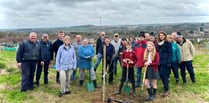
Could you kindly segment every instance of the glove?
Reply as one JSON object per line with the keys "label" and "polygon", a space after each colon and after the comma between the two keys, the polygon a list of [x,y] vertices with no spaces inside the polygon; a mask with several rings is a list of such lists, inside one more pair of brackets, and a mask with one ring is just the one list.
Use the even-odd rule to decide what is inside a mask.
{"label": "glove", "polygon": [[171,64],[167,64],[167,67],[170,68],[171,66]]}
{"label": "glove", "polygon": [[88,55],[87,60],[91,61],[93,59],[91,58],[93,57],[89,56]]}

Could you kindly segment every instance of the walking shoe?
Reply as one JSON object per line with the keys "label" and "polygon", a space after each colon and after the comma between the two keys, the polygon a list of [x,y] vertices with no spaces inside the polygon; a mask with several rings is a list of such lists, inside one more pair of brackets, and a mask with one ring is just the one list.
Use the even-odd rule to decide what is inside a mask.
{"label": "walking shoe", "polygon": [[35,83],[38,87],[39,85],[39,81],[36,81]]}
{"label": "walking shoe", "polygon": [[56,83],[59,84],[60,84],[60,80],[58,79],[56,79]]}
{"label": "walking shoe", "polygon": [[139,86],[141,85],[136,83],[135,87],[141,87]]}
{"label": "walking shoe", "polygon": [[176,81],[176,85],[179,84],[179,80],[177,78]]}
{"label": "walking shoe", "polygon": [[59,92],[58,96],[61,97],[65,94],[60,92]]}
{"label": "walking shoe", "polygon": [[164,91],[163,97],[165,97],[169,95],[170,94],[167,90],[165,93]]}
{"label": "walking shoe", "polygon": [[113,85],[113,82],[109,82],[109,85]]}
{"label": "walking shoe", "polygon": [[71,91],[66,91],[65,94],[71,94]]}
{"label": "walking shoe", "polygon": [[27,90],[20,90],[20,92],[27,92]]}
{"label": "walking shoe", "polygon": [[118,90],[119,91],[114,92],[114,95],[118,95],[122,93]]}
{"label": "walking shoe", "polygon": [[136,97],[136,93],[132,93],[132,96],[135,97]]}

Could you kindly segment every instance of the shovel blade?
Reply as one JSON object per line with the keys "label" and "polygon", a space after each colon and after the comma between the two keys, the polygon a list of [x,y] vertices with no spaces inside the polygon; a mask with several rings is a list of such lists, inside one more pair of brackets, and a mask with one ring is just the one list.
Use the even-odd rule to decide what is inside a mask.
{"label": "shovel blade", "polygon": [[127,85],[124,85],[123,90],[125,94],[129,95],[130,93],[130,87],[127,83]]}
{"label": "shovel blade", "polygon": [[94,91],[95,87],[94,89],[94,86],[92,82],[88,82],[90,83],[87,83],[87,91],[90,92]]}

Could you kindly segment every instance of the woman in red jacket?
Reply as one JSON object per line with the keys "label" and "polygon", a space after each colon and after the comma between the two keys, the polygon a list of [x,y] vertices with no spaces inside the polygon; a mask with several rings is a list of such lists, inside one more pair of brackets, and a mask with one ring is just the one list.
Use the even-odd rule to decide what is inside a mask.
{"label": "woman in red jacket", "polygon": [[[154,43],[149,41],[148,43],[147,41],[147,48],[145,49],[144,56],[144,63],[145,61],[144,65],[147,66],[145,78],[145,85],[147,89],[148,93],[148,96],[146,100],[149,101],[155,99],[155,97],[157,89],[157,80],[159,77],[158,69],[159,59],[159,55],[156,51],[156,49]],[[150,79],[152,83],[152,86],[153,88],[150,87]]]}
{"label": "woman in red jacket", "polygon": [[[127,69],[128,69],[128,80],[132,83],[132,87],[133,93],[131,94],[135,97],[136,96],[135,91],[135,87],[134,72],[134,67],[136,60],[135,52],[131,49],[132,47],[132,45],[129,41],[126,45],[126,48],[128,49],[124,50],[123,51],[121,55],[122,65],[122,75],[121,82],[119,86],[119,90],[115,92],[117,93],[114,94],[120,94],[124,83],[126,81],[126,77]],[[127,67],[128,64],[128,68]]]}

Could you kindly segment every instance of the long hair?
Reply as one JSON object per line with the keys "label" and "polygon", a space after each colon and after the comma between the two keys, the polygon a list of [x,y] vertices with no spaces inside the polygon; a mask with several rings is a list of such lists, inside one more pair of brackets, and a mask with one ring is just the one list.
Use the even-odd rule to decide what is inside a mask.
{"label": "long hair", "polygon": [[[148,41],[147,44],[147,46],[150,45],[154,46],[153,47],[153,48],[151,52],[151,60],[154,61],[156,53],[156,49],[154,43],[150,41]],[[148,48],[146,48],[144,54],[144,60],[148,60],[148,57],[149,53]]]}
{"label": "long hair", "polygon": [[167,33],[163,31],[160,31],[158,34],[158,42],[159,42],[163,41],[160,39],[160,34],[162,34],[166,37],[164,39],[166,42],[167,38]]}

